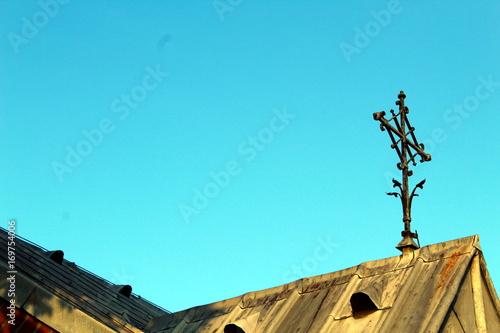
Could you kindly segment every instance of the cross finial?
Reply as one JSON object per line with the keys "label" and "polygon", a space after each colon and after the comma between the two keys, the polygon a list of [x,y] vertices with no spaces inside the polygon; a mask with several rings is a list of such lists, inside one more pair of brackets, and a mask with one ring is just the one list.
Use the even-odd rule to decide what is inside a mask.
{"label": "cross finial", "polygon": [[[415,157],[420,156],[420,162],[430,161],[432,156],[424,152],[424,145],[418,142],[415,136],[415,128],[411,126],[407,117],[409,110],[405,105],[404,101],[406,96],[402,90],[398,96],[396,103],[399,107],[399,112],[395,113],[392,109],[390,111],[392,116],[389,120],[383,117],[387,114],[383,111],[379,112],[373,114],[374,119],[381,122],[380,127],[382,131],[387,130],[392,142],[391,148],[395,149],[400,160],[397,164],[398,169],[402,171],[402,182],[393,179],[393,187],[399,189],[399,192],[390,192],[386,194],[401,198],[402,203],[404,228],[402,232],[403,240],[395,247],[404,252],[405,249],[417,249],[419,248],[413,239],[418,239],[418,234],[412,232],[410,227],[411,219],[411,206],[413,197],[419,195],[415,193],[417,188],[423,189],[423,184],[425,183],[425,179],[416,185],[409,195],[408,179],[413,173],[409,168],[409,163],[416,165]],[[394,122],[394,126],[390,123]]]}

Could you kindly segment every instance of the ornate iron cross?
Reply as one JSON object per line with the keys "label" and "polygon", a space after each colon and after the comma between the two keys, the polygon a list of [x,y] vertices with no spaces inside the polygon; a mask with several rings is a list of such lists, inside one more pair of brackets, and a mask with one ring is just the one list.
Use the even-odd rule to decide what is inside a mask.
{"label": "ornate iron cross", "polygon": [[[418,239],[418,234],[412,232],[410,227],[411,219],[411,206],[413,197],[419,195],[415,193],[417,188],[423,189],[423,184],[425,183],[425,179],[416,185],[409,195],[408,179],[413,173],[409,168],[409,163],[417,165],[415,158],[419,155],[420,162],[431,161],[431,155],[424,152],[424,145],[418,142],[415,136],[415,128],[411,126],[407,117],[409,110],[404,104],[404,100],[406,96],[402,90],[398,96],[399,100],[395,102],[399,107],[398,113],[391,109],[392,118],[388,119],[383,118],[387,114],[383,111],[379,112],[373,114],[374,119],[381,122],[380,127],[382,131],[387,131],[392,142],[391,148],[395,149],[399,157],[400,161],[397,165],[398,169],[402,171],[402,183],[394,179],[392,180],[394,188],[398,188],[400,192],[389,192],[388,195],[400,197],[403,209],[403,214],[404,230],[401,234],[404,239],[395,247],[402,251],[406,248],[418,249],[420,247],[415,244],[414,239]],[[392,120],[394,125],[390,124]]]}

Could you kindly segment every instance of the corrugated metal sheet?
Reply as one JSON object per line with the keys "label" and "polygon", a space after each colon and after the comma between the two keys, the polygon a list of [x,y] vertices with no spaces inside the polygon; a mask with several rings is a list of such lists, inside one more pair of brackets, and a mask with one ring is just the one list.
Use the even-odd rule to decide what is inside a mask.
{"label": "corrugated metal sheet", "polygon": [[[61,332],[140,332],[163,333],[213,333],[236,332],[260,333],[390,332],[500,332],[500,303],[488,273],[479,243],[478,235],[427,246],[409,254],[368,262],[336,272],[303,279],[277,287],[245,294],[241,296],[171,314],[133,294],[127,297],[118,292],[119,288],[65,260],[58,264],[61,253],[52,253],[18,238],[16,262],[18,273],[16,279],[16,305],[34,317]],[[0,271],[7,271],[6,251],[0,251]],[[3,279],[0,283],[0,296],[5,299],[8,287]],[[6,248],[5,230],[1,229],[0,247]]]}
{"label": "corrugated metal sheet", "polygon": [[[52,327],[62,332],[85,332],[90,331],[101,332],[143,332],[145,326],[152,318],[165,315],[169,312],[144,300],[133,294],[128,297],[117,292],[120,288],[66,260],[57,263],[58,255],[53,259],[49,258],[51,253],[21,238],[17,238],[15,246],[16,252],[16,306],[23,309]],[[1,250],[0,255],[0,270],[4,277],[7,270],[7,250]],[[0,282],[0,297],[7,299],[8,284],[3,278]],[[6,229],[0,228],[0,248],[7,249]],[[123,292],[127,295],[127,287]]]}
{"label": "corrugated metal sheet", "polygon": [[[274,288],[248,293],[239,297],[178,312],[153,319],[146,327],[148,331],[156,333],[222,333],[227,325],[234,324],[247,333],[292,332],[325,332],[482,332],[481,321],[476,314],[481,307],[486,318],[487,332],[500,332],[500,304],[488,274],[479,244],[478,235],[452,241],[426,246],[407,256],[399,256],[365,263],[343,270],[319,276],[303,279]],[[354,294],[360,296],[360,310],[354,313],[351,299]],[[481,290],[481,296],[472,299],[473,288]],[[480,277],[475,287],[473,280]],[[481,268],[474,271],[473,264]]]}

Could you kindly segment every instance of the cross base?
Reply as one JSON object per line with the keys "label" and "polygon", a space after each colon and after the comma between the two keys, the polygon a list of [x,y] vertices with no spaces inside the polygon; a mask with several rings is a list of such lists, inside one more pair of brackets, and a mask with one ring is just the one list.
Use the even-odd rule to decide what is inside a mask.
{"label": "cross base", "polygon": [[396,247],[396,248],[404,253],[406,249],[410,249],[414,250],[419,249],[419,246],[415,243],[413,239],[418,237],[418,234],[414,233],[405,230],[401,232],[403,238],[400,242]]}

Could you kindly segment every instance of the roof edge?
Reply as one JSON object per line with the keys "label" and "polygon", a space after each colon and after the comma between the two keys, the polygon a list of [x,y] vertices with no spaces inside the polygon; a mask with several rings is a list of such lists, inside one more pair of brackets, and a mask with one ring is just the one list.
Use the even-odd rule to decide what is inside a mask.
{"label": "roof edge", "polygon": [[229,299],[198,306],[163,316],[152,318],[145,329],[153,329],[173,327],[182,321],[189,323],[230,312],[237,305],[243,309],[260,305],[268,302],[280,300],[289,297],[290,293],[294,291],[301,294],[327,288],[336,285],[348,283],[352,276],[356,275],[362,278],[385,273],[413,266],[418,258],[427,262],[475,252],[480,249],[478,234],[470,236],[425,246],[415,251],[413,258],[409,261],[403,260],[403,254],[396,256],[367,262],[337,271],[316,276],[299,279],[282,285],[248,293]]}

